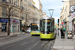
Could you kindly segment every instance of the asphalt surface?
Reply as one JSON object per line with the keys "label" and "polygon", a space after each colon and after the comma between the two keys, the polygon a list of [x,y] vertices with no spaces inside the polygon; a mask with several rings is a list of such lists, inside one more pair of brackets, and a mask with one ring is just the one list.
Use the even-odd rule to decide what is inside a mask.
{"label": "asphalt surface", "polygon": [[[52,50],[52,47],[55,41],[56,40],[40,40],[40,37],[38,36],[31,36],[29,37],[18,41],[8,44],[5,45],[0,47],[0,50]],[[17,37],[13,38],[7,38],[10,39],[17,39]],[[19,36],[18,37],[19,39]]]}

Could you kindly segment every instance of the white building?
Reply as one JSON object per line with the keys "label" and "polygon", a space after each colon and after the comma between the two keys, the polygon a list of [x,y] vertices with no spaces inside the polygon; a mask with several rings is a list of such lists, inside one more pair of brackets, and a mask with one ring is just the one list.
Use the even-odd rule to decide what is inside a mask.
{"label": "white building", "polygon": [[36,6],[39,10],[40,9],[39,2],[40,4],[41,0],[33,0],[35,3],[35,8]]}

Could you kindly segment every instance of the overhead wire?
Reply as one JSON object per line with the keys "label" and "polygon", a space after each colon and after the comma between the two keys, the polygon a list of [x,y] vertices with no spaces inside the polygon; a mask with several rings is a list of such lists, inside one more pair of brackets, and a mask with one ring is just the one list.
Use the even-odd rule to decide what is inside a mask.
{"label": "overhead wire", "polygon": [[[50,17],[53,16],[53,11],[51,15],[50,11],[49,9]],[[50,8],[50,6],[49,1],[47,0],[47,3]]]}

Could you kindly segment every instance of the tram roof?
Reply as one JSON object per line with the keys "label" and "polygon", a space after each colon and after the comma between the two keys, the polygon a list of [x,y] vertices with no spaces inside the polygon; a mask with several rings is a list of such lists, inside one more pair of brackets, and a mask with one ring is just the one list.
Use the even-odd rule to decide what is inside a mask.
{"label": "tram roof", "polygon": [[54,19],[54,18],[46,16],[42,16],[44,17],[40,18],[40,20],[45,19]]}

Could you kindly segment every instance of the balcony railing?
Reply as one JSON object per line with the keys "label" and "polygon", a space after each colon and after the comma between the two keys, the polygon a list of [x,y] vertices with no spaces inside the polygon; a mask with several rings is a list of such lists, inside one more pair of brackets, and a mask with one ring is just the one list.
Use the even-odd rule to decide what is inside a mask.
{"label": "balcony railing", "polygon": [[9,5],[8,1],[0,1],[0,4],[4,4]]}

